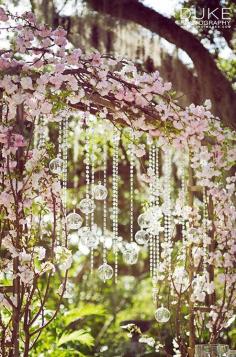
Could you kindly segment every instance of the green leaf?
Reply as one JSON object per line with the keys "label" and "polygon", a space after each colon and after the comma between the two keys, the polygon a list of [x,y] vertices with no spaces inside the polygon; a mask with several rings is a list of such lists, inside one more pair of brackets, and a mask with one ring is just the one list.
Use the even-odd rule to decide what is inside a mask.
{"label": "green leaf", "polygon": [[92,347],[94,344],[94,338],[86,331],[82,329],[81,330],[75,331],[69,334],[65,334],[61,336],[57,343],[57,346],[60,346],[66,343],[71,342],[78,342],[82,345],[89,347]]}
{"label": "green leaf", "polygon": [[76,308],[69,311],[65,316],[65,321],[66,325],[68,325],[77,320],[82,318],[94,315],[100,316],[104,316],[106,314],[105,311],[104,307],[101,305],[95,305],[89,304],[80,308]]}

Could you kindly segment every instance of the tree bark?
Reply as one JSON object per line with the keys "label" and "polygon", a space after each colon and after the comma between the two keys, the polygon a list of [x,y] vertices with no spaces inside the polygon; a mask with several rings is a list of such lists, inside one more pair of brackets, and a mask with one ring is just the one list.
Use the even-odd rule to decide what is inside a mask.
{"label": "tree bark", "polygon": [[182,49],[189,55],[193,62],[198,76],[199,84],[201,87],[204,98],[211,99],[213,108],[212,109],[215,115],[219,116],[225,125],[230,127],[236,129],[235,113],[236,111],[236,94],[230,83],[217,66],[213,58],[209,52],[195,36],[178,25],[172,20],[145,6],[137,0],[87,0],[87,3],[91,6],[93,10],[125,20],[134,22],[157,34],[171,43]]}

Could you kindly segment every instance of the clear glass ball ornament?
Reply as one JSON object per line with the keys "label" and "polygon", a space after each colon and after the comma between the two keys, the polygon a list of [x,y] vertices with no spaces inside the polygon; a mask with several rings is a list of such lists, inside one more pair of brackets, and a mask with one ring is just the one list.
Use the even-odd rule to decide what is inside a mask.
{"label": "clear glass ball ornament", "polygon": [[135,242],[130,242],[132,243],[126,243],[123,248],[122,251],[123,255],[123,259],[126,264],[131,265],[135,264],[137,262],[138,258],[139,247],[138,246]]}
{"label": "clear glass ball ornament", "polygon": [[64,167],[64,161],[61,159],[57,157],[57,158],[51,160],[49,164],[49,168],[52,173],[55,174],[59,175],[63,173]]}
{"label": "clear glass ball ornament", "polygon": [[98,268],[98,276],[104,283],[107,280],[111,279],[113,275],[113,270],[112,266],[108,265],[110,264],[104,263]]}
{"label": "clear glass ball ornament", "polygon": [[166,308],[162,306],[158,308],[155,312],[155,317],[157,321],[161,323],[165,323],[169,321],[170,317],[170,311]]}
{"label": "clear glass ball ornament", "polygon": [[105,186],[101,184],[100,180],[96,186],[95,186],[93,190],[94,198],[97,200],[105,200],[107,198],[108,192]]}
{"label": "clear glass ball ornament", "polygon": [[71,212],[73,213],[68,214],[66,218],[67,226],[68,230],[73,230],[78,229],[82,226],[83,220],[81,216],[75,212]]}
{"label": "clear glass ball ornament", "polygon": [[95,208],[95,205],[92,199],[88,198],[84,198],[86,199],[82,199],[79,204],[79,209],[85,214],[89,214],[93,212]]}
{"label": "clear glass ball ornament", "polygon": [[189,286],[189,277],[187,271],[183,268],[185,267],[176,267],[174,272],[173,275],[173,284],[177,292],[179,293],[183,292],[187,290]]}
{"label": "clear glass ball ornament", "polygon": [[135,237],[135,241],[140,245],[146,245],[148,242],[150,237],[148,233],[144,230],[140,230],[136,232]]}
{"label": "clear glass ball ornament", "polygon": [[150,226],[151,220],[148,214],[145,213],[147,212],[140,214],[137,221],[139,226],[142,228],[148,228]]}
{"label": "clear glass ball ornament", "polygon": [[84,230],[84,231],[80,236],[80,243],[85,246],[89,248],[96,248],[99,242],[99,239],[94,232],[90,231],[90,229],[86,230]]}
{"label": "clear glass ball ornament", "polygon": [[134,252],[128,250],[123,252],[123,259],[125,263],[129,265],[133,265],[137,263],[138,259],[138,254],[136,251],[132,251]]}

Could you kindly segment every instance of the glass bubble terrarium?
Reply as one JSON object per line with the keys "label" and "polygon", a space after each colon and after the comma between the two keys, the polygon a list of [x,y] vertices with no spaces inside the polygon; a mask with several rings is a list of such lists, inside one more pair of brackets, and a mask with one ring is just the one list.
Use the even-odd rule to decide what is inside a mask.
{"label": "glass bubble terrarium", "polygon": [[229,347],[228,345],[218,344],[200,344],[195,346],[195,357],[228,357],[229,353]]}

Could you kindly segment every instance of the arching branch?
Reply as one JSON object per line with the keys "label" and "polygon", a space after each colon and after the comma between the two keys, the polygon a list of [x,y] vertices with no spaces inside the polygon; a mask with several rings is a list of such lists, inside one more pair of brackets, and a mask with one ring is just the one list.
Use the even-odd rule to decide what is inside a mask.
{"label": "arching branch", "polygon": [[199,83],[203,90],[203,97],[211,99],[214,113],[221,118],[224,123],[232,128],[236,129],[235,113],[236,111],[236,94],[231,85],[227,79],[217,66],[213,58],[209,52],[193,34],[183,29],[172,20],[145,6],[137,0],[119,0],[114,1],[106,0],[87,0],[87,2],[94,10],[122,19],[134,22],[159,35],[171,43],[182,49],[189,55],[193,62],[198,75]]}

